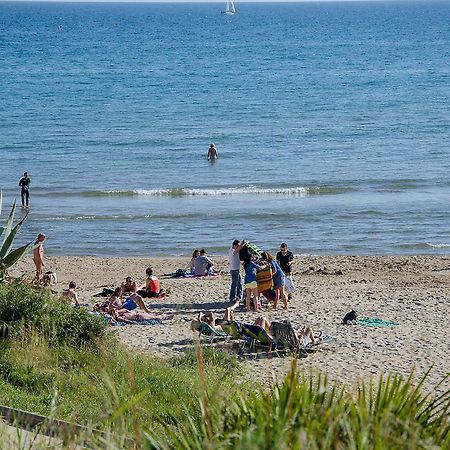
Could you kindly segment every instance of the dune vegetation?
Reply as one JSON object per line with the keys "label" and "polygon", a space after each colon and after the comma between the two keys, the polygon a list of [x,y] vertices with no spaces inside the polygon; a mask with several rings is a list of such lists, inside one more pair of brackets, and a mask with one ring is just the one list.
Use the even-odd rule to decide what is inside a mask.
{"label": "dune vegetation", "polygon": [[[0,326],[3,334],[0,343],[0,404],[76,423],[108,432],[107,443],[104,436],[89,435],[89,444],[95,448],[129,448],[132,441],[136,447],[165,449],[224,448],[266,449],[409,448],[449,448],[449,392],[437,396],[426,394],[421,385],[395,375],[388,375],[376,382],[350,387],[331,383],[325,374],[301,374],[294,363],[289,375],[279,384],[269,389],[243,382],[236,359],[228,354],[210,349],[199,349],[170,360],[160,360],[129,350],[107,327],[102,318],[74,308],[45,289],[39,289],[17,281],[11,284],[0,284]],[[74,435],[64,442],[70,445],[88,438]]]}

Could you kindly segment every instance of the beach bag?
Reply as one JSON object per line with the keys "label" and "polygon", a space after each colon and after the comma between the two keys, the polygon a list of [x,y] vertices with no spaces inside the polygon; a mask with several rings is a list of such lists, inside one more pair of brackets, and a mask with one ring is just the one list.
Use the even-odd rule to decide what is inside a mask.
{"label": "beach bag", "polygon": [[261,292],[262,295],[269,301],[275,301],[276,296],[276,292],[272,289],[268,289]]}
{"label": "beach bag", "polygon": [[185,277],[186,275],[186,271],[182,269],[177,269],[175,273],[175,277],[178,278]]}
{"label": "beach bag", "polygon": [[46,285],[54,286],[57,282],[57,278],[56,273],[55,273],[51,271],[47,271],[43,276],[43,283]]}
{"label": "beach bag", "polygon": [[357,318],[357,314],[356,311],[352,310],[350,312],[346,313],[342,321],[343,324],[352,324],[356,323]]}
{"label": "beach bag", "polygon": [[295,288],[296,289],[293,281],[291,277],[290,276],[286,276],[285,281],[285,289],[288,294],[295,292]]}

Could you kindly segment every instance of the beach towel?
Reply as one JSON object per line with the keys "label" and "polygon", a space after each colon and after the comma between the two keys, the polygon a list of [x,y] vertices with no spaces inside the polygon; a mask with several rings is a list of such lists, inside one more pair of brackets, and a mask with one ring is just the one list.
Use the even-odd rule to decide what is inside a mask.
{"label": "beach towel", "polygon": [[364,326],[373,327],[386,327],[397,326],[400,324],[398,323],[393,321],[385,320],[378,318],[374,318],[364,317],[357,320],[355,324]]}
{"label": "beach towel", "polygon": [[262,292],[273,288],[272,269],[270,265],[266,266],[257,270],[256,277],[258,292]]}

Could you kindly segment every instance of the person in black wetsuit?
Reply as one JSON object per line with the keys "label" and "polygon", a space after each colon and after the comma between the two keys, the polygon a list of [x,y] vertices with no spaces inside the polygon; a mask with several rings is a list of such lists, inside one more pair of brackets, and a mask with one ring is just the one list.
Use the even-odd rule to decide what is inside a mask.
{"label": "person in black wetsuit", "polygon": [[30,179],[27,172],[25,172],[19,182],[19,186],[21,187],[21,196],[22,206],[27,206],[28,208],[29,202],[29,185],[31,180]]}

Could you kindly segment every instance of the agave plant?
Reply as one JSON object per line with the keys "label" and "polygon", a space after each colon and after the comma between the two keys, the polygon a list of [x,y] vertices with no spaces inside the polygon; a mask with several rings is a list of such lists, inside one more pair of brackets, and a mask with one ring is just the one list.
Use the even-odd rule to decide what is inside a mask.
{"label": "agave plant", "polygon": [[[3,234],[3,240],[0,249],[0,281],[4,280],[7,274],[8,269],[14,265],[33,245],[33,241],[19,248],[12,250],[14,239],[28,215],[28,213],[13,227],[14,216],[16,209],[16,203],[14,202],[7,220],[5,227],[0,227],[0,239]],[[0,190],[0,216],[2,209],[2,193]]]}

